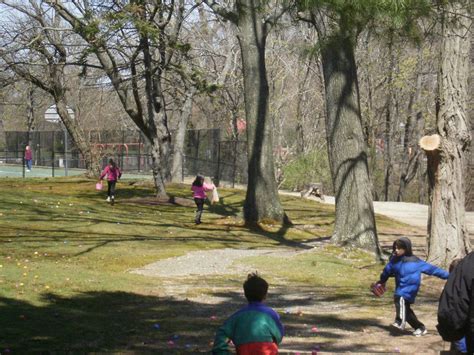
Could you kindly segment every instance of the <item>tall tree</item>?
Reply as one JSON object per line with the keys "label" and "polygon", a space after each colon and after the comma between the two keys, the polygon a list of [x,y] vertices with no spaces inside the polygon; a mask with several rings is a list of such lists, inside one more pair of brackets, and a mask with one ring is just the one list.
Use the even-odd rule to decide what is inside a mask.
{"label": "tall tree", "polygon": [[365,27],[382,26],[389,29],[404,29],[409,31],[414,28],[416,18],[426,12],[426,2],[420,1],[415,4],[411,1],[387,1],[369,0],[349,1],[327,0],[309,0],[300,4],[305,12],[300,13],[301,17],[313,24],[319,36],[326,97],[326,125],[329,159],[336,198],[336,217],[334,233],[332,239],[336,244],[353,245],[374,251],[376,255],[380,255],[380,248],[377,235],[373,208],[372,191],[369,175],[367,151],[359,100],[359,92],[356,63],[354,57],[354,53],[358,36]]}
{"label": "tall tree", "polygon": [[194,8],[185,6],[184,0],[175,1],[152,2],[141,0],[130,2],[108,2],[101,4],[87,0],[81,0],[66,4],[59,1],[48,2],[71,26],[73,31],[80,35],[88,45],[83,56],[84,64],[94,61],[89,54],[93,54],[117,93],[126,112],[151,143],[153,174],[157,197],[167,198],[165,183],[170,178],[169,160],[171,136],[169,132],[164,79],[167,71],[173,70],[173,58],[176,52],[189,50],[189,46],[180,42],[180,30],[184,20]]}
{"label": "tall tree", "polygon": [[430,186],[430,203],[428,229],[429,233],[428,242],[428,260],[438,265],[447,266],[453,259],[465,256],[471,249],[469,237],[465,223],[465,174],[466,154],[469,148],[471,140],[469,123],[467,112],[468,97],[467,93],[469,70],[470,38],[472,26],[472,21],[469,10],[471,5],[469,0],[458,0],[460,1],[443,2],[440,7],[442,41],[440,55],[440,64],[438,77],[437,128],[437,134],[429,139],[421,139],[420,144],[427,151],[428,159],[428,170]]}
{"label": "tall tree", "polygon": [[236,27],[241,53],[244,88],[244,99],[247,127],[248,181],[246,197],[244,204],[244,216],[246,223],[251,225],[263,222],[274,222],[282,224],[289,222],[281,204],[278,194],[278,188],[275,178],[271,124],[268,113],[269,89],[266,70],[265,54],[267,37],[271,27],[283,13],[284,9],[272,7],[265,0],[236,0],[234,9],[226,8],[214,1],[206,3],[218,14],[231,21]]}
{"label": "tall tree", "polygon": [[47,12],[39,3],[32,1],[28,4],[19,4],[6,1],[2,3],[11,9],[16,17],[15,23],[10,23],[2,28],[4,43],[1,58],[11,70],[24,80],[31,83],[51,95],[55,103],[62,122],[84,158],[86,169],[86,174],[90,177],[97,177],[100,168],[97,153],[89,143],[80,121],[71,116],[68,110],[70,94],[68,84],[71,71],[68,72],[68,66],[72,65],[77,59],[77,54],[70,48],[75,48],[66,32],[61,30],[59,17]]}
{"label": "tall tree", "polygon": [[354,55],[354,49],[357,31],[350,23],[351,10],[350,5],[338,7],[338,2],[322,4],[318,3],[308,7],[309,15],[306,19],[315,27],[321,42],[321,57],[324,79],[326,99],[326,131],[329,159],[336,200],[336,218],[332,240],[335,244],[356,246],[373,251],[379,258],[381,253],[376,230],[375,217],[373,207],[371,186],[368,173],[367,147],[363,131],[363,126],[360,108],[356,65]]}

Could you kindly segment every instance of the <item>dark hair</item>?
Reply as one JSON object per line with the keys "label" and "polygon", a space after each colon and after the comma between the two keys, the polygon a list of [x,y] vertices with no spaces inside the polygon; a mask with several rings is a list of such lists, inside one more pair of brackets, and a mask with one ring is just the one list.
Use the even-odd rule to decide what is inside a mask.
{"label": "dark hair", "polygon": [[267,282],[256,273],[248,274],[247,279],[243,285],[245,297],[247,298],[248,302],[259,302],[263,301],[266,297],[268,290],[269,286]]}
{"label": "dark hair", "polygon": [[412,249],[412,245],[410,239],[406,237],[402,237],[394,241],[393,246],[393,253],[395,253],[395,250],[396,248],[405,250],[405,256],[412,256],[413,254]]}
{"label": "dark hair", "polygon": [[395,248],[399,249],[403,249],[406,250],[407,248],[406,244],[402,241],[400,240],[396,240],[394,243],[394,250]]}
{"label": "dark hair", "polygon": [[200,175],[197,175],[195,179],[192,184],[192,186],[199,186],[199,187],[203,186],[204,180],[204,176]]}
{"label": "dark hair", "polygon": [[109,159],[109,164],[112,165],[113,168],[117,167],[116,166],[116,164],[112,158]]}
{"label": "dark hair", "polygon": [[451,264],[449,266],[449,272],[451,273],[459,263],[462,259],[463,258],[457,258],[453,260],[452,260]]}

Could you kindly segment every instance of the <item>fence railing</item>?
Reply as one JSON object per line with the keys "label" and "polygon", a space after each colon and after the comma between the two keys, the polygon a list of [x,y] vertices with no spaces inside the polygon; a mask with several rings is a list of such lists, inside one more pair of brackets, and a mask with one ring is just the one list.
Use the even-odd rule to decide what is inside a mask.
{"label": "fence railing", "polygon": [[[188,130],[185,142],[185,153],[183,157],[183,176],[190,176],[200,174],[212,177],[216,182],[225,181],[233,184],[247,183],[247,170],[246,149],[244,141],[230,141],[220,140],[220,130]],[[62,131],[46,131],[42,132],[30,132],[29,136],[24,132],[6,132],[3,147],[0,141],[0,164],[24,165],[24,150],[27,144],[31,146],[33,158],[32,162],[34,167],[42,167],[51,170],[51,177],[60,169],[65,171],[60,175],[68,175],[68,169],[85,169],[85,162],[71,138]],[[109,158],[113,158],[124,172],[151,174],[152,166],[151,146],[138,131],[112,131],[89,134],[97,139],[98,137],[102,140],[90,143],[99,147],[102,152],[101,164],[105,166]]]}

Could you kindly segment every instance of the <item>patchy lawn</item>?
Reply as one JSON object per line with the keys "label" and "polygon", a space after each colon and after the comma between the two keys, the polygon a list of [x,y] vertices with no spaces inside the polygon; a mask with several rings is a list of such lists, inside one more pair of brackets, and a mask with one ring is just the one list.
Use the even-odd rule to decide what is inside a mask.
{"label": "patchy lawn", "polygon": [[[371,296],[367,286],[378,277],[382,268],[368,253],[338,248],[329,244],[334,218],[334,207],[282,195],[283,204],[294,226],[282,229],[269,226],[268,231],[250,230],[243,226],[241,215],[244,190],[220,189],[221,202],[215,206],[207,206],[202,225],[194,226],[194,207],[188,185],[170,185],[167,190],[174,199],[172,203],[154,199],[152,185],[129,180],[119,182],[115,206],[106,203],[104,193],[94,190],[95,181],[78,178],[32,179],[7,179],[0,180],[0,337],[0,352],[51,351],[100,351],[209,352],[216,328],[244,302],[241,286],[247,272],[257,269],[271,284],[268,303],[281,314],[288,333],[281,347],[286,352],[310,352],[316,349],[329,352],[422,352],[442,350],[444,345],[435,333],[436,304],[443,282],[426,277],[415,310],[427,324],[430,334],[422,339],[406,334],[391,333],[388,327],[394,317],[390,291],[380,300]],[[392,241],[402,234],[412,237],[419,251],[423,252],[424,236],[419,230],[379,216],[377,220],[380,239],[384,248],[390,248]],[[219,266],[225,249],[237,254],[227,267]],[[142,275],[139,271],[158,262],[159,272]],[[205,274],[206,263],[215,269]],[[201,259],[192,259],[192,255],[200,255]]]}

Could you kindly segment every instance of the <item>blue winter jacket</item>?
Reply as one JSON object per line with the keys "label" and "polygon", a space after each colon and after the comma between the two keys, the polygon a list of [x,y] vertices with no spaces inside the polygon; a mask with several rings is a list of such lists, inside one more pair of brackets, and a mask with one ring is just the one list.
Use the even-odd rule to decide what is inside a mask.
{"label": "blue winter jacket", "polygon": [[380,277],[380,282],[385,283],[389,277],[395,277],[396,288],[395,291],[395,296],[403,297],[408,302],[413,303],[420,287],[421,281],[421,273],[436,276],[442,279],[447,279],[449,275],[447,271],[430,264],[413,255],[411,251],[411,243],[408,238],[400,238],[407,246],[406,252],[404,256],[398,257],[394,256],[385,267]]}

